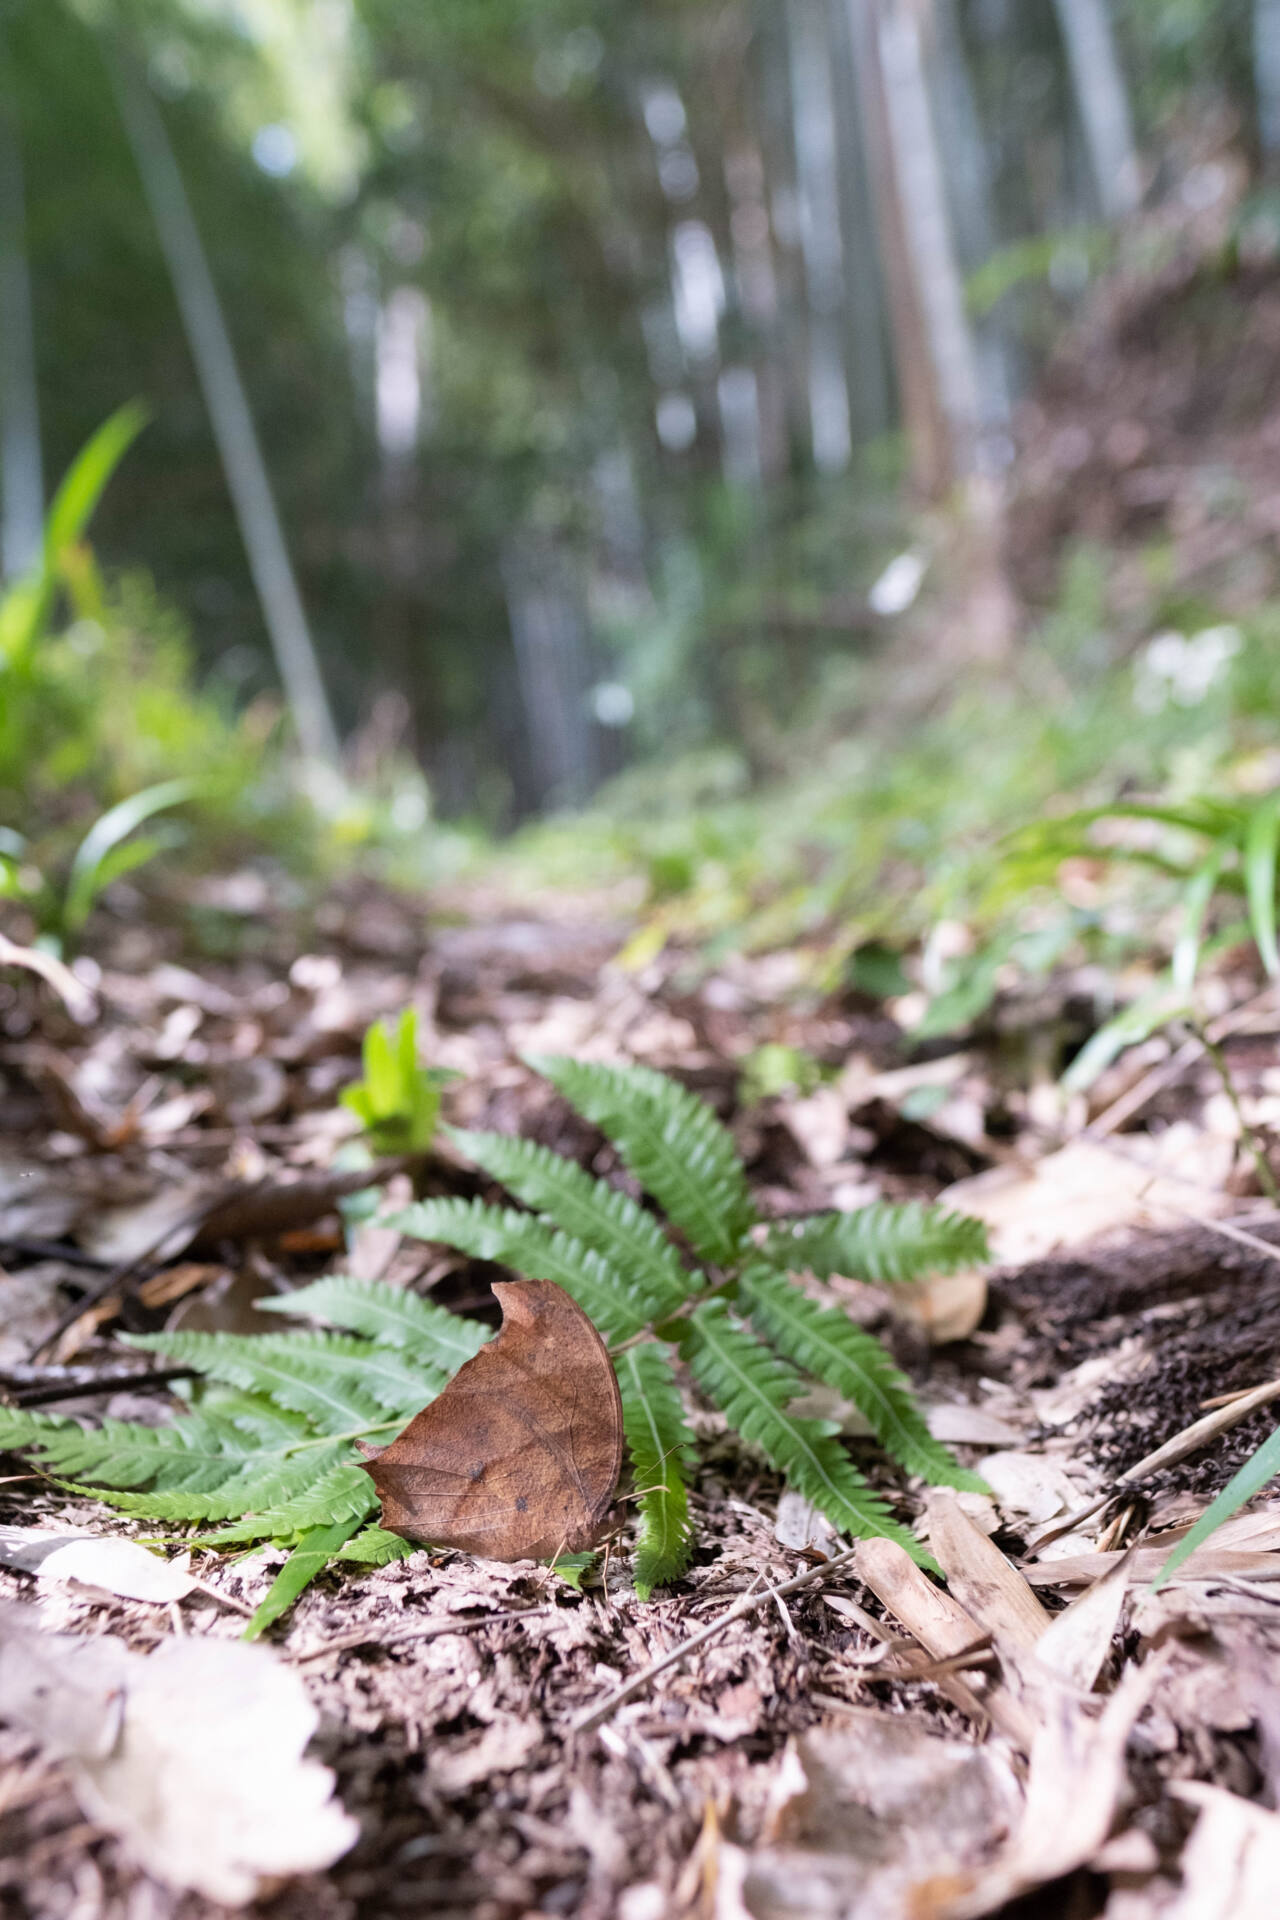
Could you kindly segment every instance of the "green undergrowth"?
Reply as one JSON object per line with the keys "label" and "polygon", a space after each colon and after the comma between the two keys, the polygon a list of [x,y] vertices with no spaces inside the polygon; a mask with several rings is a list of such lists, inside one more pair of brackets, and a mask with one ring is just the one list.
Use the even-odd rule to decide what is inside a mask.
{"label": "green undergrowth", "polygon": [[[1066,896],[1058,883],[1061,860],[1011,858],[1010,835],[1029,824],[1142,795],[1174,805],[1211,792],[1230,800],[1268,778],[1257,762],[1270,749],[1280,692],[1280,611],[1266,607],[1234,629],[1212,629],[1213,609],[1173,604],[1156,616],[1178,624],[1191,676],[1161,675],[1159,648],[1106,638],[1105,568],[1100,556],[1081,555],[1069,572],[1062,605],[1000,673],[952,675],[940,658],[928,701],[895,702],[893,662],[851,667],[815,693],[816,717],[783,744],[787,771],[766,786],[753,785],[742,758],[726,747],[622,776],[588,813],[532,828],[500,856],[499,870],[520,885],[644,882],[643,922],[623,956],[638,966],[671,942],[688,953],[691,972],[712,968],[732,953],[799,947],[820,987],[847,981],[865,950],[906,957],[912,980],[934,999],[958,989],[927,1031],[963,1029],[969,1004],[986,1005],[992,994],[973,970],[1040,973],[1070,952],[1116,968],[1139,952],[1166,895],[1145,875],[1152,910],[1135,916],[1135,874],[1125,876],[1122,903]],[[960,922],[970,933],[973,962],[928,964],[929,937],[940,922]],[[1195,680],[1196,657],[1205,634],[1232,636],[1215,673]]]}
{"label": "green undergrowth", "polygon": [[[641,1598],[684,1571],[694,1543],[687,1474],[697,1454],[676,1368],[679,1361],[733,1428],[845,1535],[893,1538],[922,1566],[931,1559],[865,1478],[832,1422],[791,1411],[812,1380],[823,1381],[863,1414],[884,1452],[909,1472],[935,1483],[978,1490],[984,1485],[931,1436],[908,1383],[879,1341],[813,1288],[838,1273],[893,1287],[980,1262],[988,1251],[980,1222],[933,1207],[881,1205],[772,1225],[760,1221],[733,1140],[705,1103],[655,1071],[548,1058],[530,1062],[615,1145],[624,1164],[659,1213],[544,1147],[496,1133],[454,1132],[454,1143],[522,1206],[447,1199],[423,1200],[391,1217],[401,1231],[563,1286],[591,1318],[614,1355],[639,1521],[633,1576]],[[336,1559],[376,1565],[412,1550],[373,1522],[378,1503],[356,1442],[387,1443],[484,1343],[488,1330],[404,1290],[336,1275],[263,1303],[279,1316],[313,1322],[315,1328],[244,1336],[180,1331],[133,1337],[131,1343],[193,1370],[190,1410],[159,1428],[107,1420],[94,1429],[66,1417],[0,1408],[0,1446],[29,1450],[42,1471],[133,1516],[207,1529],[195,1536],[205,1547],[285,1546],[289,1556],[253,1620],[251,1634],[275,1621],[317,1572]]]}

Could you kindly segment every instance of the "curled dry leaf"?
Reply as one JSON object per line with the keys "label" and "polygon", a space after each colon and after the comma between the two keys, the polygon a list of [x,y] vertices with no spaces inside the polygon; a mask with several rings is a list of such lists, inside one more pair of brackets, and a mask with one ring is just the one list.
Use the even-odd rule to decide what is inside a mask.
{"label": "curled dry leaf", "polygon": [[278,1878],[327,1868],[354,1844],[358,1826],[332,1798],[333,1776],[328,1769],[302,1755],[319,1719],[300,1680],[266,1648],[205,1638],[173,1640],[150,1655],[135,1654],[111,1635],[90,1639],[40,1633],[26,1607],[0,1611],[0,1717],[30,1733],[52,1754],[65,1760],[80,1804],[89,1820],[119,1835],[129,1852],[150,1874],[177,1889],[192,1889],[223,1905],[245,1905]]}
{"label": "curled dry leaf", "polygon": [[933,1736],[916,1719],[856,1711],[837,1727],[819,1728],[800,1736],[787,1751],[769,1810],[766,1845],[751,1854],[721,1848],[718,1863],[728,1869],[726,1897],[715,1910],[727,1920],[847,1920],[906,1920],[920,1880],[981,1870],[1018,1822],[1022,1800],[1009,1757],[993,1746],[978,1747]]}
{"label": "curled dry leaf", "polygon": [[382,1503],[382,1527],[436,1546],[457,1548],[498,1560],[543,1558],[592,1546],[602,1531],[621,1468],[623,1436],[620,1396],[610,1359],[591,1321],[563,1289],[548,1280],[496,1283],[503,1318],[501,1333],[461,1368],[445,1390],[385,1449],[369,1458],[368,1468]]}

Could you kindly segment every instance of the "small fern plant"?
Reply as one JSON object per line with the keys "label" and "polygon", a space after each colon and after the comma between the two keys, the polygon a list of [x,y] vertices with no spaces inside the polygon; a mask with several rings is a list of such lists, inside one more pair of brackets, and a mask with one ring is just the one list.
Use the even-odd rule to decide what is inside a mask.
{"label": "small fern plant", "polygon": [[[907,1383],[880,1342],[837,1307],[818,1303],[794,1276],[844,1274],[891,1285],[974,1264],[988,1255],[982,1223],[932,1206],[884,1204],[769,1226],[759,1222],[732,1137],[699,1098],[654,1070],[535,1057],[529,1063],[614,1143],[625,1167],[671,1223],[563,1156],[517,1137],[453,1130],[452,1141],[523,1207],[431,1198],[390,1216],[401,1231],[563,1286],[591,1318],[612,1350],[640,1519],[634,1581],[641,1599],[685,1569],[693,1544],[686,1478],[695,1453],[675,1367],[679,1359],[739,1433],[844,1534],[892,1537],[921,1565],[933,1563],[856,1468],[833,1423],[790,1410],[815,1377],[856,1405],[887,1452],[909,1471],[937,1484],[984,1490],[930,1434]],[[488,1338],[487,1330],[395,1287],[334,1276],[261,1305],[322,1323],[327,1330],[242,1336],[177,1332],[132,1338],[192,1370],[201,1382],[190,1411],[159,1429],[107,1420],[93,1431],[65,1418],[0,1407],[0,1447],[30,1449],[46,1471],[135,1515],[171,1522],[225,1522],[200,1540],[210,1547],[273,1541],[291,1551],[248,1631],[261,1632],[331,1559],[379,1564],[413,1550],[369,1521],[378,1503],[355,1442],[390,1438]]]}

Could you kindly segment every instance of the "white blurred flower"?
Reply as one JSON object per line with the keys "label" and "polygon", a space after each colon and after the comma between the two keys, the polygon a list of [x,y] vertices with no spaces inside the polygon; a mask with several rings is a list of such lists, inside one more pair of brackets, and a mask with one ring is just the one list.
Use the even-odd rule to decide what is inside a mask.
{"label": "white blurred flower", "polygon": [[1243,645],[1243,637],[1237,626],[1223,625],[1207,628],[1187,637],[1173,629],[1156,634],[1147,644],[1134,666],[1134,702],[1142,713],[1156,713],[1171,701],[1187,708],[1201,703]]}
{"label": "white blurred flower", "polygon": [[926,572],[926,560],[918,552],[906,551],[891,561],[870,589],[868,600],[872,611],[881,617],[891,617],[907,610],[917,597]]}

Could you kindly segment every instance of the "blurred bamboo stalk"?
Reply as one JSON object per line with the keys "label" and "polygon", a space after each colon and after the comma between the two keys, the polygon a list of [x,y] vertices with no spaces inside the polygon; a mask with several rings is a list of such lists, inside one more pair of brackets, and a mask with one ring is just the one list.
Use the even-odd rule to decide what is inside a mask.
{"label": "blurred bamboo stalk", "polygon": [[1124,219],[1136,211],[1141,198],[1141,170],[1135,141],[1128,91],[1106,0],[1055,0],[1062,36],[1072,75],[1075,95],[1103,218]]}
{"label": "blurred bamboo stalk", "polygon": [[21,135],[16,98],[9,82],[7,45],[0,30],[0,574],[9,579],[24,573],[37,562],[43,537],[44,489],[31,291],[26,242],[25,201]]}
{"label": "blurred bamboo stalk", "polygon": [[1255,0],[1253,19],[1254,69],[1258,108],[1259,136],[1264,155],[1273,166],[1280,153],[1280,0]]}
{"label": "blurred bamboo stalk", "polygon": [[336,766],[339,755],[337,734],[249,404],[209,264],[168,133],[145,78],[128,55],[108,42],[104,49],[125,128],[167,264],[211,422],[276,662],[302,750],[309,759]]}

